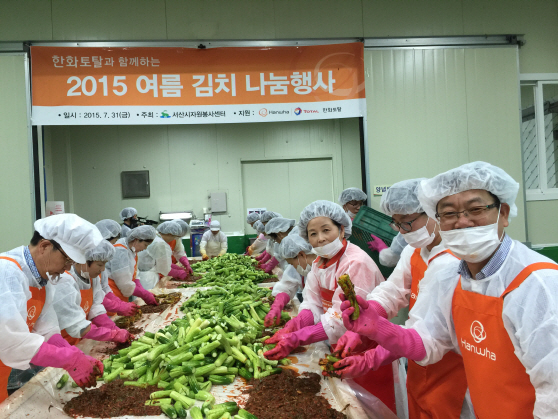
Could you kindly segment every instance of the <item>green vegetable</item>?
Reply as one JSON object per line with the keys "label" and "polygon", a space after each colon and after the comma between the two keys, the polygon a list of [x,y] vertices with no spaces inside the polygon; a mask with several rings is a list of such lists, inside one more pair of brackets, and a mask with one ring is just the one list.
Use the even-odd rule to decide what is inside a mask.
{"label": "green vegetable", "polygon": [[199,407],[195,406],[193,406],[190,410],[190,414],[192,419],[203,419],[203,416],[201,411]]}
{"label": "green vegetable", "polygon": [[178,416],[176,411],[174,407],[172,405],[168,404],[161,404],[160,407],[163,413],[167,416],[172,419],[177,419]]}
{"label": "green vegetable", "polygon": [[194,404],[195,402],[196,401],[183,395],[175,391],[171,391],[170,396],[173,400],[178,401],[183,405],[185,409],[190,409]]}
{"label": "green vegetable", "polygon": [[231,377],[225,376],[215,375],[211,375],[210,374],[209,379],[213,384],[221,385],[225,385],[232,384],[233,380],[229,378]]}
{"label": "green vegetable", "polygon": [[240,409],[238,412],[238,416],[239,416],[243,419],[259,419],[254,415],[243,409]]}
{"label": "green vegetable", "polygon": [[181,402],[177,401],[176,403],[175,401],[174,407],[176,411],[178,418],[184,419],[187,418],[187,413],[183,406],[182,406]]}
{"label": "green vegetable", "polygon": [[122,367],[115,370],[114,370],[104,378],[105,383],[108,383],[112,381],[118,377],[123,370],[124,372],[124,367],[123,369]]}
{"label": "green vegetable", "polygon": [[213,403],[215,402],[215,398],[211,393],[204,391],[200,391],[195,395],[195,399],[201,401],[209,401]]}
{"label": "green vegetable", "polygon": [[172,391],[168,390],[170,391],[157,391],[153,393],[150,394],[150,399],[157,399],[169,397]]}
{"label": "green vegetable", "polygon": [[69,375],[64,373],[57,383],[56,386],[57,389],[62,389],[66,384],[69,378]]}

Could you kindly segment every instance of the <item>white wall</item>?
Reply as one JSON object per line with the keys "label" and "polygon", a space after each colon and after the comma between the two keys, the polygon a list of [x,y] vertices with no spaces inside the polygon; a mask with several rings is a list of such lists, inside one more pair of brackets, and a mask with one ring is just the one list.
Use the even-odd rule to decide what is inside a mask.
{"label": "white wall", "polygon": [[29,128],[27,124],[28,113],[25,93],[26,89],[25,72],[26,61],[23,55],[12,56],[0,55],[0,144],[2,148],[0,155],[0,177],[1,181],[0,196],[0,214],[2,221],[2,234],[0,234],[0,253],[24,244],[28,244],[33,232],[33,207],[34,207],[29,149]]}
{"label": "white wall", "polygon": [[[116,219],[123,207],[134,206],[140,215],[158,220],[159,211],[193,210],[200,217],[203,213],[202,207],[209,207],[207,196],[211,191],[226,191],[228,199],[228,213],[217,216],[226,232],[242,232],[246,226],[242,195],[241,160],[274,160],[332,156],[335,175],[335,197],[347,186],[361,187],[358,119],[305,121],[280,123],[162,126],[99,126],[45,127],[47,167],[47,194],[51,200],[64,200],[66,206],[93,223],[106,217]],[[151,197],[142,199],[121,199],[120,171],[150,170]],[[304,197],[304,191],[312,186],[312,179],[321,174],[308,172],[300,176],[298,194]]]}

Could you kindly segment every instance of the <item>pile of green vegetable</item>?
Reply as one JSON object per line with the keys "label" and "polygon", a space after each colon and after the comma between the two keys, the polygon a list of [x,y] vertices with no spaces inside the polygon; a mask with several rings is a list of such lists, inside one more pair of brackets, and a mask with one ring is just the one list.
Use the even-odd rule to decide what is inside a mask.
{"label": "pile of green vegetable", "polygon": [[192,284],[183,284],[178,287],[203,287],[224,285],[231,282],[235,282],[243,280],[249,280],[254,284],[260,283],[271,278],[278,278],[274,275],[271,275],[256,267],[257,261],[250,257],[242,255],[230,253],[206,261],[193,264],[192,267],[194,274],[204,274],[202,278]]}
{"label": "pile of green vegetable", "polygon": [[[275,345],[264,346],[262,335],[264,329],[263,320],[270,308],[268,303],[261,302],[272,292],[268,289],[259,287],[248,279],[240,282],[197,292],[182,305],[181,309],[186,315],[155,333],[147,332],[129,347],[103,361],[105,369],[103,376],[105,383],[118,378],[125,380],[124,385],[143,387],[156,384],[161,390],[151,394],[150,399],[146,404],[160,406],[162,411],[171,418],[185,418],[188,408],[193,419],[201,419],[204,414],[206,419],[230,418],[236,413],[235,419],[254,419],[253,415],[239,409],[235,401],[214,405],[215,399],[210,392],[212,385],[230,385],[238,374],[247,380],[261,378],[283,372],[279,365],[288,365],[290,360],[270,361],[262,355]],[[193,405],[197,399],[204,402],[201,409]]]}

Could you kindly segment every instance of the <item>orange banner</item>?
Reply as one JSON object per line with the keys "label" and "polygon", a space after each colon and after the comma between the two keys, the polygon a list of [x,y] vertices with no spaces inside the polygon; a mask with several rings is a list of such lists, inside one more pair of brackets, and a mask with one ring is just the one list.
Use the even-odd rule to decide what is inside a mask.
{"label": "orange banner", "polygon": [[[42,125],[72,123],[143,123],[134,120],[144,112],[156,114],[158,119],[170,119],[175,112],[225,112],[219,121],[213,120],[206,122],[261,122],[258,118],[275,115],[280,119],[303,119],[360,116],[364,113],[361,108],[364,97],[363,43],[345,43],[319,46],[257,48],[214,48],[204,49],[151,47],[137,48],[31,47],[33,123]],[[100,113],[100,117],[80,118],[66,118],[63,113],[76,114]],[[115,112],[119,114],[125,112],[129,117],[111,116]],[[193,122],[157,121],[163,123],[197,123]],[[238,115],[243,110],[251,115]],[[245,109],[237,105],[252,105]]]}

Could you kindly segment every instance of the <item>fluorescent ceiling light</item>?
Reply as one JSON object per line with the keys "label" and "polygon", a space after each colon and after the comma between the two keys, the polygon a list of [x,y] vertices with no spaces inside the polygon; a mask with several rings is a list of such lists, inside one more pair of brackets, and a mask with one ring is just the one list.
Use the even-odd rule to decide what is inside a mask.
{"label": "fluorescent ceiling light", "polygon": [[160,215],[160,220],[167,221],[167,220],[184,219],[191,219],[192,217],[192,212],[171,212],[165,213],[161,212]]}

